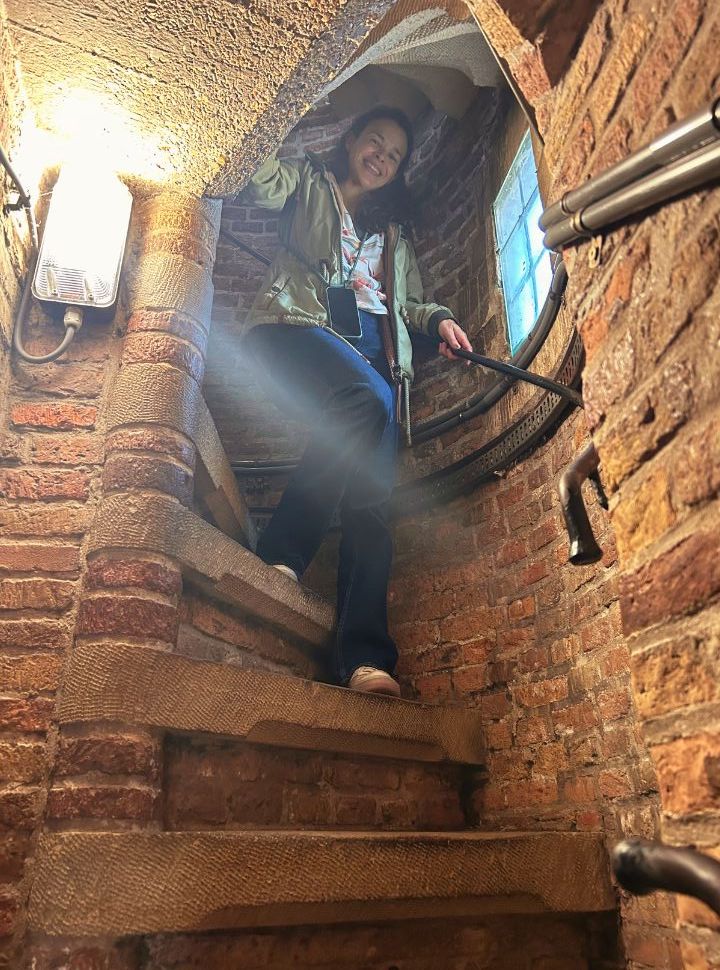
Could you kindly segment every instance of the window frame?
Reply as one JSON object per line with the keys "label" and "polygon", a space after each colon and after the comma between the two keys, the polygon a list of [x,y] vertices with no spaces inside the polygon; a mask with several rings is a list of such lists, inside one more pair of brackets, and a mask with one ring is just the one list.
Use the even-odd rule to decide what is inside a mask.
{"label": "window frame", "polygon": [[[543,211],[536,163],[529,128],[520,141],[511,163],[492,204],[493,224],[495,236],[496,269],[503,298],[507,338],[512,356],[533,330],[547,295],[552,277],[552,269],[549,253],[541,244],[534,258],[532,240],[530,234],[530,222],[534,210]],[[514,290],[510,291],[511,283],[503,269],[503,255],[509,248],[510,244],[516,245],[518,238],[522,239],[522,255],[527,261],[527,268],[520,276]],[[532,323],[527,327],[520,299],[529,282],[532,296],[534,312]],[[503,229],[514,193],[519,194],[521,205],[519,214],[509,229]],[[522,177],[523,167],[528,157],[532,161],[533,189],[528,193]],[[541,277],[543,259],[546,261],[543,281]],[[545,286],[543,293],[540,284],[544,282]]]}

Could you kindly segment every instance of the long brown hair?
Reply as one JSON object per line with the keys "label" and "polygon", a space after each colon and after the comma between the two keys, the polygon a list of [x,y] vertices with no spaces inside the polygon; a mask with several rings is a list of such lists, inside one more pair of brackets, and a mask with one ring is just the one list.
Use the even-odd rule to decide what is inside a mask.
{"label": "long brown hair", "polygon": [[349,170],[349,159],[346,141],[350,135],[358,137],[371,122],[379,120],[390,120],[397,124],[404,132],[407,142],[407,150],[392,181],[381,188],[368,193],[363,199],[355,220],[357,227],[363,231],[372,232],[385,231],[390,223],[398,223],[409,229],[413,221],[413,200],[405,181],[405,175],[414,145],[414,135],[412,125],[406,114],[399,109],[385,106],[378,106],[356,118],[325,161],[339,183],[347,178]]}

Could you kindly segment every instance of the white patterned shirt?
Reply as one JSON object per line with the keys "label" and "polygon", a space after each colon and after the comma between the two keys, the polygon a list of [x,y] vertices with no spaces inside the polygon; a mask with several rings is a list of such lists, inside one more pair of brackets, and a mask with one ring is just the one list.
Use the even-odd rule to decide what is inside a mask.
{"label": "white patterned shirt", "polygon": [[[385,239],[385,234],[381,232],[370,235],[366,238],[350,284],[356,293],[358,308],[372,313],[383,315],[387,313],[386,303],[380,298],[385,296],[383,288],[384,279],[383,254]],[[343,280],[347,280],[360,244],[360,240],[350,214],[345,207],[339,188],[333,177],[332,183],[342,216],[341,240]]]}

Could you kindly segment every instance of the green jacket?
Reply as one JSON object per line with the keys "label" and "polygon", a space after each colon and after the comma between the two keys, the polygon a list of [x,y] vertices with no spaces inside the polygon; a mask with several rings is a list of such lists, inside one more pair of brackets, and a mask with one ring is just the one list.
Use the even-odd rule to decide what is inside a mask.
{"label": "green jacket", "polygon": [[[324,166],[317,157],[309,154],[304,162],[280,161],[273,157],[262,165],[243,192],[243,200],[265,208],[281,211],[279,233],[281,247],[267,273],[248,315],[251,325],[281,322],[309,326],[329,326],[324,293],[327,283],[342,283],[341,236],[341,215]],[[454,316],[449,309],[438,304],[424,302],[421,279],[412,245],[399,226],[391,225],[386,236],[386,273],[385,290],[397,361],[406,390],[413,376],[411,344],[408,329],[437,338],[437,327],[442,319]]]}

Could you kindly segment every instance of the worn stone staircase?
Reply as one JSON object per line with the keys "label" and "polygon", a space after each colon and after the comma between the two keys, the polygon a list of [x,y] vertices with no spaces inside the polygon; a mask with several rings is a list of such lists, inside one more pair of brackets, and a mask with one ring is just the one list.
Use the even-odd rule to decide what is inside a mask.
{"label": "worn stone staircase", "polygon": [[[585,832],[479,832],[465,791],[481,777],[484,755],[481,711],[359,694],[323,683],[334,618],[330,603],[262,563],[250,550],[253,528],[198,386],[160,366],[132,365],[121,372],[109,419],[110,429],[158,426],[189,436],[197,451],[195,507],[191,509],[173,493],[173,475],[154,466],[136,482],[114,481],[103,497],[87,546],[91,577],[103,577],[103,587],[88,586],[59,703],[61,742],[76,760],[50,791],[65,805],[89,778],[83,743],[101,738],[112,753],[113,735],[134,732],[157,756],[138,783],[130,760],[109,755],[107,770],[119,772],[117,786],[138,784],[152,809],[136,820],[88,814],[85,807],[49,817],[36,853],[28,923],[36,939],[101,937],[108,939],[296,925],[385,924],[400,920],[507,914],[586,914],[612,910],[615,904],[602,837]],[[152,387],[152,394],[132,395],[137,386]],[[148,624],[153,636],[138,635]],[[147,966],[139,957],[132,970]]]}
{"label": "worn stone staircase", "polygon": [[[31,927],[44,935],[118,936],[305,924],[364,923],[433,916],[471,917],[481,914],[586,913],[614,908],[603,840],[592,833],[495,833],[456,830],[467,822],[458,811],[445,824],[454,831],[394,831],[367,823],[351,830],[337,820],[306,828],[307,813],[278,817],[279,827],[253,821],[248,825],[177,810],[178,793],[198,780],[192,775],[210,761],[228,764],[227,798],[237,789],[264,785],[262,774],[250,780],[235,768],[237,756],[246,750],[281,749],[292,772],[308,757],[352,758],[350,770],[396,788],[395,775],[388,783],[387,766],[412,769],[417,783],[413,797],[423,798],[420,774],[438,767],[483,766],[483,738],[479,711],[363,695],[275,671],[201,659],[143,645],[91,642],[78,644],[67,669],[59,713],[61,725],[71,729],[87,722],[161,729],[168,758],[184,743],[197,744],[206,753],[179,772],[167,769],[164,819],[159,831],[47,831],[39,845],[30,911]],[[141,515],[139,498],[108,509],[106,519],[121,544],[175,555],[183,564],[187,579],[226,602],[242,603],[245,616],[299,645],[313,666],[332,625],[332,609],[315,595],[264,566],[253,555],[177,504],[162,533],[151,523],[166,510],[162,500]],[[99,529],[94,539],[105,546],[110,538]]]}

